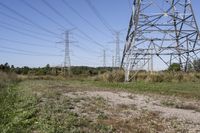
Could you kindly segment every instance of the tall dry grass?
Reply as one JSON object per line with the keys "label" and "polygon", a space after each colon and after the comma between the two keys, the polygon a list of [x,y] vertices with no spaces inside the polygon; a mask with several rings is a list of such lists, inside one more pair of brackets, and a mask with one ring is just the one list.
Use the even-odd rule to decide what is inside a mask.
{"label": "tall dry grass", "polygon": [[[150,82],[200,82],[200,73],[196,73],[192,72],[193,73],[175,72],[155,72],[151,73],[145,72],[138,72],[136,75],[133,71],[131,74],[130,72],[130,77],[132,77],[134,78],[131,78],[131,82],[141,81]],[[124,79],[125,75],[123,70],[114,70],[116,71],[109,72],[103,73],[105,74],[99,74],[96,78],[95,76],[95,80],[109,82],[124,82]]]}
{"label": "tall dry grass", "polygon": [[14,73],[9,73],[1,72],[0,70],[0,88],[5,87],[8,83],[17,81],[18,79],[17,75]]}
{"label": "tall dry grass", "polygon": [[93,79],[97,81],[114,82],[123,82],[124,80],[125,74],[124,76],[124,71],[122,70],[115,70],[111,72],[109,71],[103,74],[100,74]]}

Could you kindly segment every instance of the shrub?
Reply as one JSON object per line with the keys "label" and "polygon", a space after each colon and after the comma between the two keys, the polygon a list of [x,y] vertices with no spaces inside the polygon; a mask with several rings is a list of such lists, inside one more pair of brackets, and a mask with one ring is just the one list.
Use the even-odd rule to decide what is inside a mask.
{"label": "shrub", "polygon": [[198,60],[194,60],[193,65],[194,63],[194,70],[198,72],[200,72],[200,59],[196,59]]}
{"label": "shrub", "polygon": [[99,74],[96,78],[95,76],[95,80],[99,81],[112,82],[123,82],[124,80],[124,71],[120,70],[115,70],[111,72],[105,72],[107,73]]}
{"label": "shrub", "polygon": [[198,79],[200,79],[200,73],[195,73],[194,76]]}
{"label": "shrub", "polygon": [[146,80],[146,81],[153,82],[162,82],[163,80],[163,75],[158,73],[152,73],[154,74],[149,74]]}
{"label": "shrub", "polygon": [[173,64],[169,66],[168,70],[171,71],[172,71],[176,72],[181,71],[181,65],[177,63],[173,63]]}
{"label": "shrub", "polygon": [[198,81],[198,79],[195,75],[194,73],[187,73],[189,74],[184,74],[183,77],[183,81],[189,82],[188,81],[194,82]]}
{"label": "shrub", "polygon": [[122,70],[113,70],[115,71],[111,72],[112,76],[114,82],[124,82],[125,76],[124,71]]}
{"label": "shrub", "polygon": [[180,82],[183,81],[183,74],[181,73],[175,73],[174,76],[173,81],[178,82],[176,81]]}
{"label": "shrub", "polygon": [[163,73],[163,81],[167,82],[171,82],[174,78],[174,76],[173,72],[167,72]]}
{"label": "shrub", "polygon": [[[151,74],[147,72],[139,72],[136,74],[133,72],[130,73],[130,77],[134,77],[129,81],[133,82],[137,81],[154,82],[196,82],[200,81],[200,73],[190,73],[167,71],[165,72],[155,72]],[[125,76],[124,71],[120,70],[115,70],[111,72],[107,72],[103,74],[100,74],[93,79],[99,81],[112,82],[124,82]]]}
{"label": "shrub", "polygon": [[[148,74],[144,72],[139,72],[139,74],[138,72],[132,80],[138,81],[145,80],[146,80],[146,79],[148,76]],[[134,76],[134,74],[130,74],[133,76]]]}
{"label": "shrub", "polygon": [[0,86],[1,88],[5,86],[10,82],[13,82],[18,80],[17,75],[14,73],[9,73],[1,72],[0,70]]}

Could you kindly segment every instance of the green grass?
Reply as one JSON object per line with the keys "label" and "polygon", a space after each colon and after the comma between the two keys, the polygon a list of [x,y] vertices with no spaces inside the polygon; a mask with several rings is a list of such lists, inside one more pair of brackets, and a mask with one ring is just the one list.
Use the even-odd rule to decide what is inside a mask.
{"label": "green grass", "polygon": [[142,82],[144,81],[132,82],[129,83],[113,82],[96,81],[85,79],[87,80],[66,80],[68,81],[62,80],[56,81],[52,81],[52,84],[56,83],[57,84],[66,86],[64,85],[66,85],[77,90],[103,90],[120,91],[124,91],[140,93],[152,93],[166,95],[181,96],[179,97],[189,98],[200,99],[200,82],[154,82],[156,83],[150,82]]}
{"label": "green grass", "polygon": [[[29,133],[33,132],[42,133],[69,133],[90,132],[94,132],[105,133],[111,130],[107,125],[100,125],[94,122],[90,119],[75,113],[70,110],[74,108],[74,104],[79,101],[74,101],[66,96],[62,95],[65,91],[71,91],[75,90],[71,87],[75,86],[70,82],[50,80],[27,80],[19,83],[13,84],[8,85],[8,87],[4,87],[0,92],[0,133]],[[68,87],[71,90],[67,90]]]}
{"label": "green grass", "polygon": [[114,83],[99,81],[85,80],[81,80],[83,81],[68,81],[69,84],[74,84],[74,86],[85,88],[89,88],[94,89],[94,88],[102,90],[124,91],[126,91],[140,93],[152,93],[166,95],[171,95],[183,97],[188,98],[195,98],[200,99],[200,82],[160,82],[153,83],[151,82],[142,82],[142,81],[126,83],[120,83],[114,82]]}
{"label": "green grass", "polygon": [[[1,88],[0,93],[0,132],[5,133],[14,133],[18,132],[23,133],[29,132],[48,133],[60,133],[67,132],[65,133],[86,132],[98,132],[102,133],[111,132],[115,130],[108,124],[101,123],[95,122],[90,119],[75,113],[70,110],[74,108],[75,104],[80,102],[82,99],[77,99],[73,100],[66,96],[61,94],[74,91],[95,90],[125,91],[141,93],[153,93],[165,95],[173,95],[183,97],[192,98],[196,98],[200,99],[200,83],[195,82],[175,83],[164,83],[166,82],[158,83],[137,82],[133,83],[112,83],[96,81],[86,80],[26,80],[16,83],[11,83],[5,87]],[[95,105],[102,108],[102,100],[97,98]],[[99,118],[104,120],[107,116],[100,112]]]}
{"label": "green grass", "polygon": [[156,83],[150,82],[142,82],[142,81],[126,83],[119,83],[115,82],[111,83],[112,82],[95,81],[86,79],[87,80],[60,80],[58,81],[54,80],[49,84],[56,84],[60,86],[67,86],[72,88],[76,91],[77,90],[103,90],[120,91],[124,91],[140,93],[152,93],[166,95],[181,96],[179,97],[189,98],[200,99],[200,82],[154,82]]}
{"label": "green grass", "polygon": [[18,132],[23,133],[32,131],[31,130],[30,125],[32,125],[34,121],[34,116],[36,112],[35,108],[36,100],[34,97],[32,97],[26,92],[22,90],[18,87],[16,83],[14,85],[12,82],[12,84],[4,88],[1,88],[0,101],[0,131],[3,133],[11,133]]}

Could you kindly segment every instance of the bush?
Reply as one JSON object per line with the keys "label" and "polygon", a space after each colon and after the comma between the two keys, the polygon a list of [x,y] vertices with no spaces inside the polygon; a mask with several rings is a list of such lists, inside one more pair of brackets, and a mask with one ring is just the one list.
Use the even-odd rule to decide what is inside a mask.
{"label": "bush", "polygon": [[173,64],[169,66],[168,70],[171,71],[172,71],[176,72],[181,71],[181,65],[177,63],[173,63]]}
{"label": "bush", "polygon": [[95,76],[95,80],[109,82],[124,82],[124,77],[125,79],[124,72],[125,71],[119,70],[114,70],[111,72],[107,72],[103,74],[99,74],[96,78]]}
{"label": "bush", "polygon": [[[134,75],[133,71],[130,75],[130,77],[134,77],[129,81],[134,82],[138,81],[153,82],[199,82],[200,80],[200,73],[193,73],[175,72],[171,72],[165,71],[167,72],[155,72],[151,74],[152,73],[144,72],[138,72],[138,73]],[[93,79],[99,81],[112,82],[124,82],[125,77],[124,72],[125,71],[119,70],[114,70],[116,71],[109,72],[103,73],[105,74],[100,74]]]}
{"label": "bush", "polygon": [[152,73],[154,74],[149,74],[146,81],[153,82],[162,82],[163,80],[163,75],[158,73]]}
{"label": "bush", "polygon": [[[138,73],[137,73],[133,79],[130,81],[137,81],[146,80],[148,75],[148,74],[144,72],[140,72]],[[134,76],[134,73],[132,73],[131,76]]]}
{"label": "bush", "polygon": [[16,74],[14,73],[9,73],[1,72],[0,70],[0,88],[5,87],[8,83],[17,81],[18,79]]}
{"label": "bush", "polygon": [[124,71],[122,70],[114,70],[112,73],[112,77],[114,82],[124,82],[125,76]]}
{"label": "bush", "polygon": [[193,65],[194,63],[194,70],[198,72],[200,72],[200,59],[196,59],[198,60],[194,60]]}
{"label": "bush", "polygon": [[164,72],[163,75],[163,81],[167,82],[171,82],[174,78],[174,76],[173,72]]}
{"label": "bush", "polygon": [[175,72],[174,77],[172,81],[176,82],[180,82],[183,81],[183,75],[180,71],[180,73],[176,73]]}

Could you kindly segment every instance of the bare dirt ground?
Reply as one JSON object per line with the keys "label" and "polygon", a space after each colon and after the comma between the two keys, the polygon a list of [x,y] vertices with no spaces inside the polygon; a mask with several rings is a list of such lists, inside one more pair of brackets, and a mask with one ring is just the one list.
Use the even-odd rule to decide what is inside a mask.
{"label": "bare dirt ground", "polygon": [[[70,92],[64,93],[64,96],[68,97],[72,100],[74,104],[73,111],[82,115],[89,117],[94,120],[99,121],[103,123],[109,124],[115,127],[120,131],[125,132],[136,131],[131,128],[135,128],[139,129],[135,132],[146,132],[144,131],[153,132],[164,132],[169,133],[178,132],[183,133],[187,132],[196,133],[200,133],[200,103],[198,100],[194,100],[182,99],[171,96],[165,96],[146,94],[136,94],[124,92],[97,91],[79,91],[75,92]],[[124,129],[120,129],[121,126]]]}

